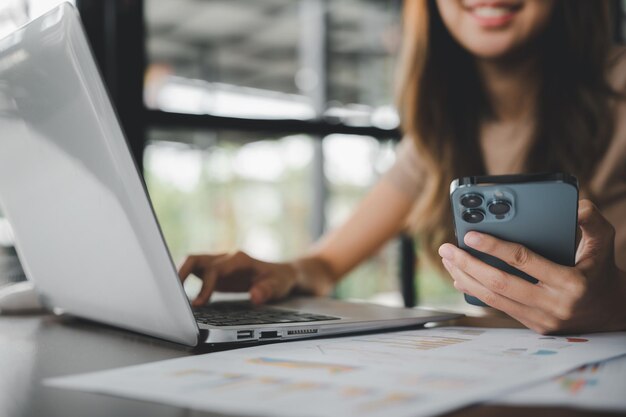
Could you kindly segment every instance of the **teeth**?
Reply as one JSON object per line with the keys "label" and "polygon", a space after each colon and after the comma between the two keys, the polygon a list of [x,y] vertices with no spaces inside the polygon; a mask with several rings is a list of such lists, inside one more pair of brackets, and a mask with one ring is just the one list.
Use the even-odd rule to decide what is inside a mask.
{"label": "teeth", "polygon": [[474,12],[477,16],[487,18],[492,18],[501,17],[509,14],[511,10],[508,8],[502,7],[483,6],[474,8]]}

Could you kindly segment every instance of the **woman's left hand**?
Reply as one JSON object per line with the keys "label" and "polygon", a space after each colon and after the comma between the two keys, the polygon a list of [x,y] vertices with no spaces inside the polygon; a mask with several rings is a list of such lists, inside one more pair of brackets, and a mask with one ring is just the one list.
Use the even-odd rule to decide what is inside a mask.
{"label": "woman's left hand", "polygon": [[582,199],[579,204],[578,220],[582,235],[576,255],[575,266],[570,267],[559,265],[544,258],[521,245],[500,240],[494,237],[476,232],[468,232],[463,241],[472,248],[495,257],[539,280],[538,284],[532,284],[516,276],[508,274],[481,261],[450,243],[442,245],[439,250],[444,265],[453,278],[455,287],[461,291],[478,298],[490,306],[506,313],[529,328],[541,333],[609,331],[626,329],[626,275],[617,268],[614,258],[614,248],[615,230],[590,201]]}

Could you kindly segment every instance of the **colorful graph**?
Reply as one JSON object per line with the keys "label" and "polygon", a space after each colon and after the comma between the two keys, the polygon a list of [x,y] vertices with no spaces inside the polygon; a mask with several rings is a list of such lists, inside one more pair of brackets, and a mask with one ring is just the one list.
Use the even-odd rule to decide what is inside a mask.
{"label": "colorful graph", "polygon": [[351,386],[341,389],[341,396],[348,399],[357,398],[365,396],[370,396],[374,394],[375,390],[371,388],[356,387]]}
{"label": "colorful graph", "polygon": [[558,379],[561,388],[571,394],[577,394],[587,387],[594,386],[598,386],[598,380],[594,378],[583,378],[569,377],[565,376]]}
{"label": "colorful graph", "polygon": [[525,348],[508,348],[510,349],[506,349],[503,353],[508,356],[519,356],[527,352],[529,350]]}
{"label": "colorful graph", "polygon": [[541,349],[540,349],[533,353],[533,355],[544,356],[548,356],[557,354],[557,352],[553,350]]}
{"label": "colorful graph", "polygon": [[296,369],[301,370],[305,369],[310,370],[325,370],[332,374],[336,374],[340,373],[349,372],[359,369],[359,368],[352,366],[337,364],[314,362],[289,360],[265,357],[258,358],[250,359],[249,358],[248,363],[292,369]]}
{"label": "colorful graph", "polygon": [[319,383],[313,382],[301,381],[303,382],[294,382],[289,384],[282,387],[281,392],[283,394],[293,392],[308,391],[320,389],[324,387],[324,385]]}
{"label": "colorful graph", "polygon": [[389,338],[365,338],[358,341],[362,342],[375,343],[383,345],[386,347],[406,348],[414,350],[428,350],[446,347],[468,341],[469,339],[453,337],[435,336],[412,336]]}
{"label": "colorful graph", "polygon": [[[591,364],[583,365],[568,375],[557,378],[555,380],[563,390],[570,394],[577,394],[587,387],[597,386],[599,383],[597,375],[603,364],[601,363],[593,363]],[[584,373],[588,375],[587,377],[580,375]]]}
{"label": "colorful graph", "polygon": [[419,399],[419,397],[413,394],[401,393],[390,393],[384,397],[379,399],[367,402],[363,404],[359,407],[359,410],[365,412],[373,412],[378,411],[382,409],[386,409],[390,407],[397,406],[405,404],[409,402],[413,402]]}
{"label": "colorful graph", "polygon": [[[565,337],[566,341],[572,343],[582,343],[587,342],[590,340],[584,338],[576,337]],[[539,338],[541,340],[559,340],[559,338],[550,336],[544,336]]]}
{"label": "colorful graph", "polygon": [[588,339],[572,337],[566,337],[567,341],[573,343],[581,343],[588,342]]}
{"label": "colorful graph", "polygon": [[598,372],[603,365],[603,363],[595,363],[591,364],[585,365],[580,368],[581,371],[587,371],[591,373],[595,373]]}
{"label": "colorful graph", "polygon": [[182,370],[176,371],[171,373],[170,375],[176,377],[183,377],[194,376],[205,375],[209,375],[213,374],[213,372],[205,370],[199,369],[184,369]]}
{"label": "colorful graph", "polygon": [[253,377],[241,374],[217,374],[212,378],[206,379],[200,382],[193,383],[193,389],[201,391],[207,390],[228,389],[237,389],[244,385],[254,384],[255,382]]}
{"label": "colorful graph", "polygon": [[444,331],[453,332],[463,335],[479,336],[485,333],[485,330],[473,329],[444,329],[446,328],[440,330]]}

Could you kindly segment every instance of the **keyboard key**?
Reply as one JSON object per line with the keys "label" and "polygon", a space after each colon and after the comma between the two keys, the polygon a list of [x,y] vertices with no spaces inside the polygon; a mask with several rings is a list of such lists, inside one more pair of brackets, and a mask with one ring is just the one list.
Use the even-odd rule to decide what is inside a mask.
{"label": "keyboard key", "polygon": [[338,320],[338,317],[329,316],[276,308],[265,306],[255,306],[248,302],[216,302],[194,310],[194,315],[199,322],[204,324],[216,326],[234,326],[264,324],[281,323],[296,323],[320,321],[333,320]]}

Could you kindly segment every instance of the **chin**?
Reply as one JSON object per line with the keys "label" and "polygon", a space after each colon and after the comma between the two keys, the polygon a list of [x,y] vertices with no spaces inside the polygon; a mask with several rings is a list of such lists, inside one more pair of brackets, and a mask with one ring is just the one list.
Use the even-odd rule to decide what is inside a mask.
{"label": "chin", "polygon": [[511,56],[514,53],[508,49],[482,49],[480,50],[476,50],[470,51],[475,58],[493,60],[504,59]]}
{"label": "chin", "polygon": [[464,48],[471,54],[477,58],[488,59],[494,59],[505,58],[508,56],[512,55],[517,48],[512,42],[500,40],[490,40],[492,41],[485,40],[472,45],[464,45]]}

